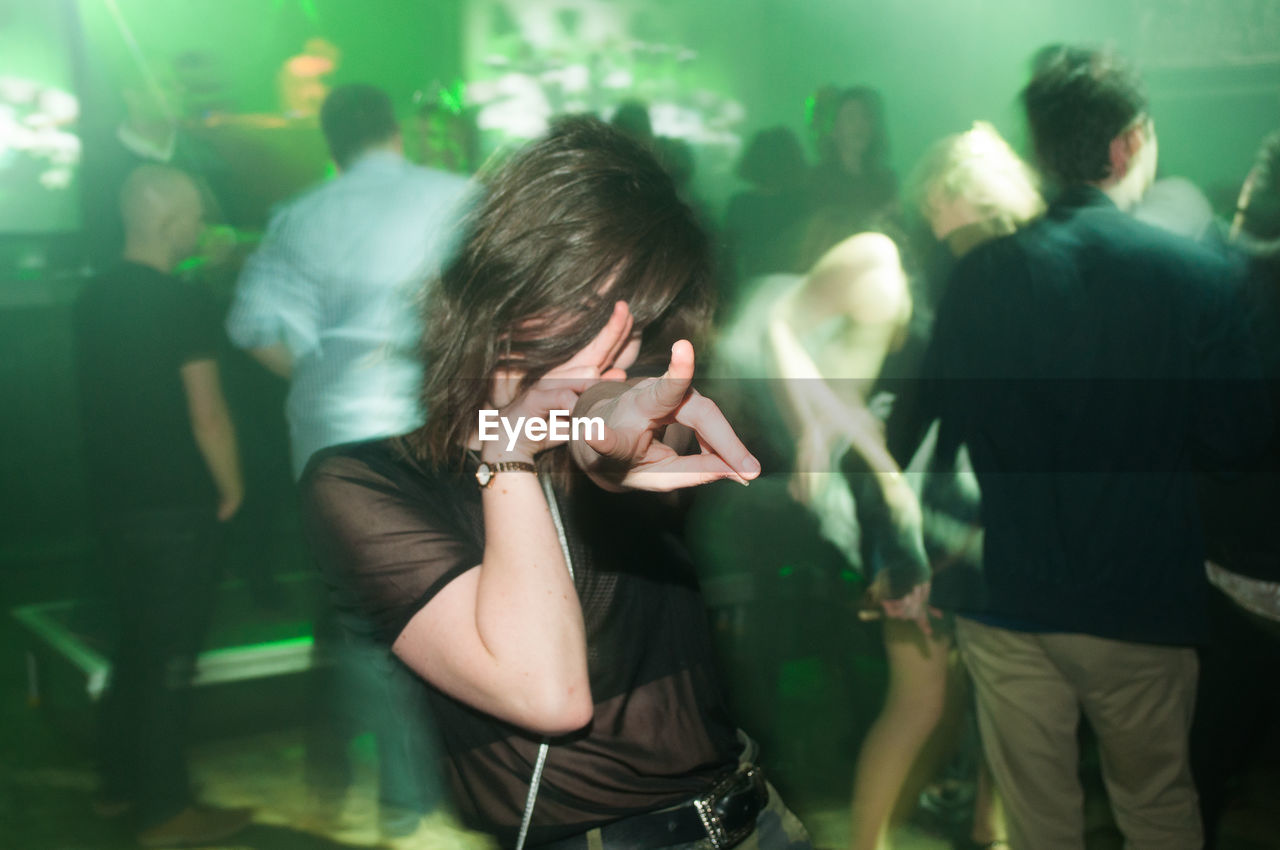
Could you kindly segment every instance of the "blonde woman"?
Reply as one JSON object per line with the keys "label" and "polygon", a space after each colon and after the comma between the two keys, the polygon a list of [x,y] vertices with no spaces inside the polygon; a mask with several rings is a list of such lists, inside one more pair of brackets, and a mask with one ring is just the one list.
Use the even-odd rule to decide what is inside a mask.
{"label": "blonde woman", "polygon": [[[855,775],[850,846],[856,850],[886,847],[889,820],[913,765],[944,712],[951,639],[931,629],[927,602],[931,582],[925,542],[935,551],[961,547],[964,541],[946,540],[945,522],[928,523],[919,499],[887,445],[881,411],[888,399],[875,391],[886,361],[907,338],[914,305],[897,244],[881,233],[862,233],[846,239],[826,254],[804,278],[762,293],[770,298],[765,344],[771,374],[780,379],[779,406],[796,442],[796,470],[791,493],[817,514],[825,535],[860,562],[874,598],[885,611],[884,636],[890,675],[885,704],[863,744]],[[932,148],[916,171],[909,196],[939,238],[958,256],[987,240],[1011,233],[1044,209],[1034,176],[989,124],[978,122],[967,132],[944,138]],[[978,847],[1000,846],[988,795],[981,794],[970,843]]]}

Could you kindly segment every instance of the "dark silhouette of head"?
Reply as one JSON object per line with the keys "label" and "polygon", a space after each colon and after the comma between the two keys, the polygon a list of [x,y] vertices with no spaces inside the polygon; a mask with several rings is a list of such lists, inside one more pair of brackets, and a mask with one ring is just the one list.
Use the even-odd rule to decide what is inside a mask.
{"label": "dark silhouette of head", "polygon": [[1021,94],[1037,162],[1044,175],[1062,186],[1102,182],[1114,176],[1112,142],[1147,119],[1147,100],[1139,79],[1131,69],[1111,52],[1055,46],[1037,54],[1032,78]]}
{"label": "dark silhouette of head", "polygon": [[801,144],[794,132],[784,126],[775,126],[756,133],[749,142],[737,164],[735,172],[739,178],[763,190],[777,192],[803,187],[807,168]]}
{"label": "dark silhouette of head", "polygon": [[400,130],[390,98],[382,89],[368,84],[350,84],[335,87],[326,98],[321,108],[320,122],[331,156],[339,169],[346,169],[363,153],[371,148],[386,145],[399,137]]}
{"label": "dark silhouette of head", "polygon": [[654,136],[648,106],[644,101],[634,100],[626,100],[619,104],[610,121],[611,125],[622,133],[639,142],[646,144],[652,143]]}

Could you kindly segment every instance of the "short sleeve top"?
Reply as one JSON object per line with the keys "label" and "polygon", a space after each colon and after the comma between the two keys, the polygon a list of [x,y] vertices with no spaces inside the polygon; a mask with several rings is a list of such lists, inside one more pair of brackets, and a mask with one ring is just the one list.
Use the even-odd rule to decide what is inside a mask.
{"label": "short sleeve top", "polygon": [[[741,745],[727,714],[714,669],[713,649],[700,590],[691,564],[675,537],[673,519],[659,501],[642,494],[605,494],[583,479],[568,494],[557,494],[587,631],[589,677],[596,711],[589,727],[553,743],[546,765],[529,836],[531,845],[558,839],[626,816],[677,803],[705,790],[719,775],[735,766]],[[419,464],[395,438],[329,449],[315,456],[303,479],[304,526],[340,609],[361,615],[378,641],[391,644],[411,618],[452,580],[483,562],[484,516],[472,465],[457,471],[442,471]],[[447,755],[448,774],[464,820],[509,842],[516,835],[539,743],[538,737],[470,707],[428,685],[430,705]]]}
{"label": "short sleeve top", "polygon": [[220,320],[212,300],[203,291],[152,268],[124,261],[87,283],[75,307],[76,359],[87,464],[95,506],[106,512],[178,507],[214,509],[216,490],[193,435],[181,369],[189,363],[215,359],[221,344]]}

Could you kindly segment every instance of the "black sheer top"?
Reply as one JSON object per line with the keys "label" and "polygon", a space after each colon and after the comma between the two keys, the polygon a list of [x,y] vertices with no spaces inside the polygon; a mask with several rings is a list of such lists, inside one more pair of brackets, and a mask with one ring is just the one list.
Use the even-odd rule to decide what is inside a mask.
{"label": "black sheer top", "polygon": [[[673,519],[651,496],[606,494],[584,479],[569,497],[559,497],[586,627],[595,718],[586,729],[552,743],[528,840],[536,845],[626,816],[676,803],[703,791],[719,775],[735,765],[741,746],[727,715],[713,667],[712,645],[700,591],[691,564],[672,533]],[[422,467],[393,439],[340,447],[317,454],[303,478],[304,521],[308,535],[340,608],[357,611],[370,623],[375,638],[390,645],[413,616],[450,581],[482,562],[484,534],[481,498],[470,468],[444,473]],[[447,755],[447,772],[464,820],[510,844],[516,835],[540,739],[429,687],[431,705]]]}

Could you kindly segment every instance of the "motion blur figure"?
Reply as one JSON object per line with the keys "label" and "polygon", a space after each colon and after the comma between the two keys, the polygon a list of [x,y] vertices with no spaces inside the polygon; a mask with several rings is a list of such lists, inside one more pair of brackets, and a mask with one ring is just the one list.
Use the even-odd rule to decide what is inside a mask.
{"label": "motion blur figure", "polygon": [[[275,215],[259,248],[246,262],[226,324],[231,340],[290,383],[286,406],[295,476],[301,473],[311,455],[324,447],[408,431],[423,421],[418,396],[423,367],[416,354],[421,335],[421,288],[445,255],[469,185],[463,177],[413,165],[403,158],[401,135],[390,100],[382,90],[364,84],[335,87],[321,110],[321,125],[339,175],[296,198]],[[322,817],[336,817],[352,777],[346,744],[362,728],[372,728],[379,743],[381,831],[391,837],[415,832],[423,814],[439,810],[443,795],[429,726],[404,723],[421,702],[421,686],[388,651],[369,642],[367,625],[354,615],[337,619],[327,607],[315,626],[318,686],[324,694],[316,710],[331,713],[312,730],[308,751],[310,777]]]}
{"label": "motion blur figure", "polygon": [[925,384],[898,456],[937,418],[941,450],[965,444],[981,487],[984,531],[983,598],[960,608],[956,626],[960,649],[975,685],[984,750],[1004,802],[1011,847],[1041,850],[1079,850],[1084,847],[1083,793],[1077,773],[1079,713],[1086,713],[1100,743],[1102,770],[1116,823],[1134,850],[1199,848],[1204,841],[1187,755],[1198,665],[1192,645],[1205,637],[1203,554],[1195,501],[1193,461],[1224,470],[1249,462],[1269,431],[1266,406],[1230,266],[1206,250],[1127,215],[1156,173],[1155,134],[1138,79],[1109,53],[1065,50],[1041,60],[1022,97],[1039,166],[1060,192],[1045,215],[1012,235],[975,248],[959,262],[940,304],[922,371]]}
{"label": "motion blur figure", "polygon": [[620,132],[637,142],[646,146],[652,145],[655,139],[648,104],[640,100],[630,99],[622,102],[616,107],[610,120],[610,124]]}
{"label": "motion blur figure", "polygon": [[288,117],[302,120],[315,119],[330,91],[328,79],[337,69],[341,56],[341,50],[330,41],[317,37],[308,39],[300,53],[287,59],[277,73],[276,84],[281,112]]}
{"label": "motion blur figure", "polygon": [[287,405],[295,477],[315,451],[331,445],[403,432],[419,424],[423,415],[417,398],[423,367],[415,355],[420,339],[422,286],[447,253],[454,227],[463,215],[468,182],[462,177],[410,164],[404,157],[400,130],[388,95],[370,85],[352,85],[335,88],[321,112],[322,128],[339,175],[294,199],[273,216],[260,247],[245,263],[226,325],[232,341],[290,383]]}
{"label": "motion blur figure", "polygon": [[181,169],[194,180],[201,194],[205,220],[214,224],[201,234],[201,244],[192,253],[203,253],[210,262],[224,260],[228,241],[233,235],[224,227],[226,203],[235,194],[229,191],[231,168],[190,128],[187,88],[179,71],[169,63],[157,62],[147,65],[129,64],[114,71],[106,82],[112,84],[107,100],[119,99],[119,111],[110,122],[91,128],[93,135],[84,151],[87,255],[94,269],[103,269],[117,262],[126,239],[119,212],[119,195],[126,179],[139,165],[162,165]]}
{"label": "motion blur figure", "polygon": [[120,198],[127,239],[122,261],[89,283],[76,305],[77,358],[89,479],[102,536],[118,628],[100,719],[102,786],[96,807],[103,815],[119,815],[136,808],[139,841],[148,846],[211,842],[231,835],[249,823],[248,811],[212,809],[194,802],[184,754],[190,677],[211,614],[217,578],[216,542],[220,525],[234,517],[244,496],[235,435],[222,392],[215,352],[220,340],[217,315],[202,293],[170,275],[174,266],[194,249],[203,225],[200,196],[194,183],[183,171],[146,164],[127,178]]}
{"label": "motion blur figure", "polygon": [[882,99],[878,92],[865,85],[839,90],[825,89],[815,97],[811,126],[818,161],[809,178],[810,205],[814,220],[810,227],[803,259],[806,267],[829,248],[847,236],[868,229],[877,215],[894,206],[897,200],[898,180],[888,164],[889,147]]}
{"label": "motion blur figure", "polygon": [[447,100],[443,92],[426,99],[419,105],[415,117],[417,140],[416,161],[421,165],[456,174],[467,175],[474,173],[480,165],[479,135],[474,112]]}
{"label": "motion blur figure", "polygon": [[[800,143],[793,132],[784,127],[778,126],[757,132],[751,139],[736,166],[736,176],[747,183],[750,188],[733,196],[729,201],[724,222],[724,238],[730,255],[736,294],[745,282],[760,275],[792,270],[797,260],[800,229],[808,208],[806,193],[807,166]],[[721,308],[728,313],[730,305]]]}
{"label": "motion blur figure", "polygon": [[1235,242],[1242,234],[1264,243],[1280,240],[1280,129],[1269,135],[1261,145],[1254,164],[1242,185],[1229,237]]}
{"label": "motion blur figure", "polygon": [[[1275,533],[1275,510],[1280,501],[1280,433],[1273,431],[1265,452],[1246,474],[1226,481],[1200,476],[1200,503],[1204,520],[1212,631],[1208,644],[1200,648],[1201,676],[1192,735],[1192,759],[1206,831],[1206,848],[1219,847],[1217,829],[1238,791],[1248,786],[1238,782],[1267,750],[1261,744],[1272,733],[1280,710],[1280,683],[1271,671],[1280,668],[1280,541]],[[1231,249],[1248,270],[1247,292],[1252,334],[1258,346],[1274,412],[1280,409],[1280,131],[1265,139],[1242,188],[1231,234]]]}
{"label": "motion blur figure", "polygon": [[[912,456],[893,458],[885,444],[885,417],[899,405],[916,403],[911,392],[929,328],[912,317],[918,308],[895,241],[881,232],[864,232],[846,239],[826,253],[807,275],[766,277],[727,330],[720,356],[738,365],[756,363],[754,377],[775,378],[777,407],[793,445],[780,453],[795,458],[791,494],[818,518],[824,534],[870,582],[872,598],[885,608],[884,639],[891,677],[886,702],[864,741],[855,775],[850,846],[859,850],[885,847],[890,818],[914,764],[944,711],[952,638],[935,632],[924,618],[932,562],[965,557],[955,536],[941,530],[958,524],[968,534],[968,517],[976,513],[976,493],[963,497],[959,520],[927,526],[918,494],[902,471]],[[1039,213],[1043,207],[1032,174],[988,124],[977,124],[971,131],[940,140],[924,159],[913,179],[915,201],[936,235],[959,257],[990,239],[1007,234]],[[977,846],[993,846],[1000,832],[992,817],[990,794],[980,795],[971,841]]]}

